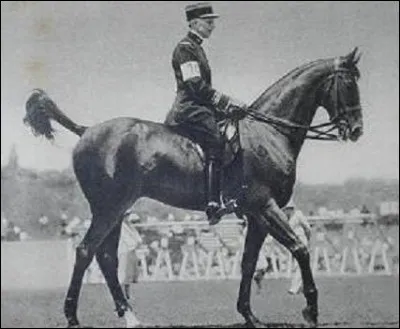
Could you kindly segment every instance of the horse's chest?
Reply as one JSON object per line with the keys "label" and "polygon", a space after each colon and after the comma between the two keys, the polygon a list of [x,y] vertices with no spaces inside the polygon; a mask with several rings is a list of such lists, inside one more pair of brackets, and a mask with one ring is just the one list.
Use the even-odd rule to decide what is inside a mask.
{"label": "horse's chest", "polygon": [[271,138],[263,140],[262,143],[253,143],[251,146],[252,153],[251,160],[254,166],[256,166],[259,171],[265,172],[265,176],[273,175],[282,177],[283,176],[290,176],[295,172],[296,160],[286,142],[277,138]]}

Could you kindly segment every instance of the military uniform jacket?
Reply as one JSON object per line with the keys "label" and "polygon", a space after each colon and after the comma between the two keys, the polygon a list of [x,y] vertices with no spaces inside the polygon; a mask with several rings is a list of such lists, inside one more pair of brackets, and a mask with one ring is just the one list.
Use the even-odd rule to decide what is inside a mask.
{"label": "military uniform jacket", "polygon": [[202,39],[190,31],[186,37],[181,40],[174,49],[172,59],[172,66],[174,71],[177,87],[177,94],[172,108],[168,114],[165,124],[170,125],[179,125],[189,121],[194,122],[202,121],[202,118],[208,115],[214,115],[227,105],[228,99],[220,96],[222,95],[212,88],[212,83],[211,72],[206,55],[201,45]]}

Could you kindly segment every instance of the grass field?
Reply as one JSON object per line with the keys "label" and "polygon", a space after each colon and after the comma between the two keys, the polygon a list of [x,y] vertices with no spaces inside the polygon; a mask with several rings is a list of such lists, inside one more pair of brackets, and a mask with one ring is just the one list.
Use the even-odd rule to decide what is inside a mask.
{"label": "grass field", "polygon": [[[224,328],[243,327],[243,320],[236,310],[236,304],[239,281],[212,281],[157,283],[138,283],[132,289],[132,294],[135,298],[133,304],[140,320],[150,327]],[[320,327],[331,328],[399,327],[399,276],[375,276],[374,277],[316,278],[320,294]],[[52,290],[32,291],[1,291],[1,328],[16,328],[65,327],[66,323],[62,311],[65,290]],[[253,292],[252,305],[256,315],[265,323],[265,327],[304,327],[304,322],[301,316],[301,310],[305,304],[304,296],[292,296],[287,293],[289,283],[288,279],[271,279],[263,281],[263,288],[259,294]],[[115,328],[124,326],[124,321],[115,315],[113,302],[105,285],[85,285],[82,290],[78,312],[81,324],[86,326]]]}

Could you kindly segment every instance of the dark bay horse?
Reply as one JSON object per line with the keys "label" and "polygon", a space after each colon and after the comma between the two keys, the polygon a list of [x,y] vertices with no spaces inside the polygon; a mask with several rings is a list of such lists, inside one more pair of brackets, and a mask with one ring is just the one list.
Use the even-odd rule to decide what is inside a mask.
{"label": "dark bay horse", "polygon": [[[237,305],[237,310],[244,318],[248,326],[253,327],[260,323],[253,313],[250,304],[251,284],[260,249],[267,234],[271,235],[291,252],[301,269],[306,305],[302,315],[311,327],[318,324],[318,294],[310,267],[310,257],[308,251],[291,229],[281,208],[286,204],[291,196],[296,177],[296,161],[308,133],[313,132],[320,138],[357,141],[362,134],[363,125],[358,86],[359,71],[357,67],[359,56],[356,49],[345,56],[317,60],[298,67],[286,75],[261,94],[248,109],[248,116],[239,122],[242,153],[240,164],[235,160],[225,173],[224,196],[235,196],[236,191],[241,188],[241,176],[247,187],[240,207],[248,222],[248,227],[241,267],[242,274]],[[88,231],[76,250],[76,259],[64,306],[64,310],[69,327],[78,327],[77,310],[80,291],[84,274],[92,259],[96,258],[112,295],[118,315],[126,318],[128,328],[140,326],[133,309],[125,298],[117,276],[118,259],[117,252],[123,214],[138,198],[146,196],[177,207],[195,210],[203,210],[205,205],[203,168],[204,164],[193,142],[163,124],[134,118],[116,118],[90,127],[78,126],[63,113],[44,91],[35,89],[27,101],[24,122],[32,127],[34,133],[53,139],[53,130],[50,119],[54,120],[81,137],[73,152],[73,167],[81,188],[90,205],[92,220]],[[328,132],[310,126],[318,107],[324,108],[329,116],[329,122],[318,127],[331,126]]]}

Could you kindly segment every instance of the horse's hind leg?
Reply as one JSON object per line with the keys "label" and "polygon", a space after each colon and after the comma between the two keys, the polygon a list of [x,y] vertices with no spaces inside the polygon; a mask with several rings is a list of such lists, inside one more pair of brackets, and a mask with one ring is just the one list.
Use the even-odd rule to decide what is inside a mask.
{"label": "horse's hind leg", "polygon": [[104,241],[96,253],[96,258],[100,268],[106,280],[109,289],[113,297],[116,306],[116,310],[119,317],[125,316],[126,323],[128,328],[136,327],[140,325],[131,307],[125,297],[121,288],[118,276],[118,248],[121,232],[122,222],[119,222],[110,234]]}
{"label": "horse's hind leg", "polygon": [[298,263],[301,271],[303,283],[303,291],[307,302],[307,306],[303,311],[303,316],[310,326],[317,326],[318,310],[318,294],[311,269],[310,262],[310,257],[308,249],[295,234],[288,223],[287,218],[276,203],[274,199],[270,199],[263,211],[264,224],[270,234],[290,251]]}
{"label": "horse's hind leg", "polygon": [[111,232],[117,223],[115,221],[111,221],[110,218],[115,218],[115,216],[111,217],[105,217],[94,212],[93,218],[90,226],[83,239],[76,249],[76,258],[72,276],[67,293],[64,305],[64,313],[68,322],[68,327],[76,327],[80,324],[77,318],[77,309],[79,296],[82,285],[83,276],[87,268],[90,264],[97,250],[105,239]]}
{"label": "horse's hind leg", "polygon": [[251,310],[250,301],[251,288],[252,280],[258,259],[259,253],[266,235],[266,230],[258,225],[256,218],[246,214],[248,221],[248,225],[241,267],[242,276],[240,284],[239,296],[237,304],[237,310],[245,319],[247,326],[251,327],[255,327],[255,324],[260,322],[255,316]]}
{"label": "horse's hind leg", "polygon": [[118,275],[118,246],[120,238],[122,224],[120,221],[106,238],[100,247],[96,252],[95,256],[101,270],[106,280],[107,285],[111,293],[115,303],[117,313],[122,316],[124,312],[127,308],[128,304],[125,298],[119,282]]}
{"label": "horse's hind leg", "polygon": [[87,268],[90,264],[93,258],[94,254],[93,248],[88,248],[88,242],[92,236],[92,232],[94,229],[93,220],[91,225],[85,236],[79,245],[77,246],[75,255],[75,262],[72,277],[69,286],[64,304],[64,313],[67,319],[68,323],[68,327],[79,327],[79,322],[77,318],[77,308],[79,296],[82,284],[83,277],[85,272]]}

